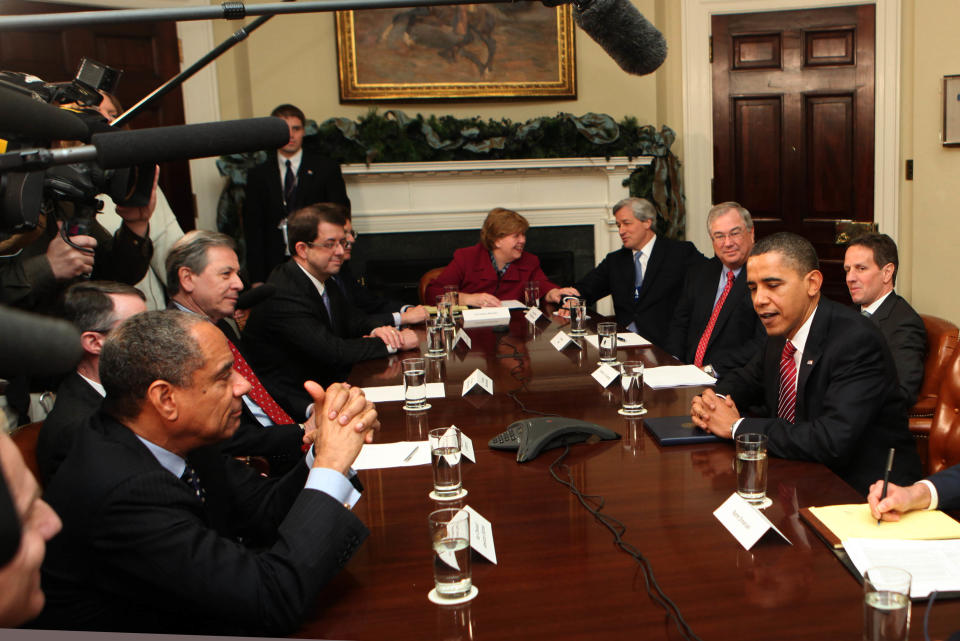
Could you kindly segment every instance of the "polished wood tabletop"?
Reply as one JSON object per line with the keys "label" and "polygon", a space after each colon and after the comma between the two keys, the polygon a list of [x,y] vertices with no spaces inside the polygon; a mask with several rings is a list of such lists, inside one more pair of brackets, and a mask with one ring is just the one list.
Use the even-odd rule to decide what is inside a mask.
{"label": "polished wood tabletop", "polygon": [[[486,442],[515,421],[543,412],[591,421],[620,433],[621,440],[574,445],[558,472],[623,525],[622,539],[644,555],[664,593],[672,600],[695,635],[706,640],[860,639],[862,625],[861,586],[797,514],[799,507],[863,501],[857,493],[821,464],[771,458],[767,493],[774,503],[764,512],[793,544],[767,536],[746,552],[712,514],[736,488],[731,442],[662,447],[645,431],[642,419],[619,416],[620,390],[617,382],[605,390],[589,374],[597,367],[597,350],[587,345],[558,351],[548,342],[566,321],[546,316],[533,326],[516,310],[508,329],[469,329],[473,348],[458,347],[428,365],[428,382],[444,381],[447,398],[430,400],[430,411],[406,413],[399,402],[378,404],[382,428],[378,441],[425,440],[427,429],[455,424],[474,441],[477,461],[462,463],[462,478],[469,495],[463,501],[492,522],[498,564],[473,554],[473,580],[480,593],[471,603],[439,607],[426,599],[433,585],[432,554],[426,522],[429,511],[450,505],[428,499],[433,479],[430,465],[360,472],[366,490],[354,510],[370,529],[370,537],[320,595],[317,606],[296,636],[324,639],[391,640],[553,639],[682,639],[676,625],[648,595],[639,563],[616,547],[613,534],[596,520],[549,471],[563,449],[547,450],[532,462],[517,464],[515,453],[490,450]],[[648,417],[684,414],[700,388],[656,390],[644,389]],[[364,386],[400,384],[399,360],[407,354],[355,366],[349,382]],[[930,624],[933,638],[944,638],[960,626],[960,601],[945,601],[933,607]],[[648,367],[676,362],[657,347],[621,349],[618,358],[644,361]],[[494,395],[477,390],[461,398],[462,381],[478,367],[494,380]],[[911,639],[921,639],[924,604],[914,603]]]}

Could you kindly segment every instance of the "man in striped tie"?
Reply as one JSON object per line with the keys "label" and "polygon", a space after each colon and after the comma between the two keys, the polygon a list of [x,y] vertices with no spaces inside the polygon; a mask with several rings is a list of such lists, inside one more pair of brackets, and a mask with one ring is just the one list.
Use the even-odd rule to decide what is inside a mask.
{"label": "man in striped tie", "polygon": [[[871,482],[883,471],[890,447],[896,449],[890,480],[903,486],[920,478],[920,462],[907,425],[905,396],[899,387],[890,352],[879,330],[858,312],[822,297],[820,290],[823,279],[815,250],[808,240],[784,231],[759,240],[747,260],[747,284],[755,309],[769,337],[753,360],[719,379],[715,390],[707,390],[692,401],[691,416],[699,427],[727,439],[741,433],[764,433],[769,437],[768,453],[785,458],[822,462],[865,496]],[[764,408],[759,417],[742,417],[738,408]]]}

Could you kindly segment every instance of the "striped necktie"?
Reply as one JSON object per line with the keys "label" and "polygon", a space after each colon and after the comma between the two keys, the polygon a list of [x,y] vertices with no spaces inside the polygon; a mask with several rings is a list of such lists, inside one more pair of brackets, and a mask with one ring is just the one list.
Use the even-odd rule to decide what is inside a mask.
{"label": "striped necktie", "polygon": [[702,367],[708,343],[720,312],[726,299],[732,288],[735,276],[733,271],[727,271],[727,281],[723,290],[713,309],[711,316],[696,349],[694,364],[698,367]]}
{"label": "striped necktie", "polygon": [[797,369],[794,356],[797,349],[788,339],[783,348],[780,365],[780,379],[778,409],[777,416],[794,424],[795,420],[797,385]]}

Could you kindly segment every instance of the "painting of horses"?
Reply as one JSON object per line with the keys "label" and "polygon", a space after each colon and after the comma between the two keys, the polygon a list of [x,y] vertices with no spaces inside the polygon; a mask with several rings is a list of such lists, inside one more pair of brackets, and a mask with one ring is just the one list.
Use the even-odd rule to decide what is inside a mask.
{"label": "painting of horses", "polygon": [[341,101],[446,99],[451,98],[576,97],[574,27],[570,5],[550,8],[539,2],[524,2],[345,11],[335,12]]}

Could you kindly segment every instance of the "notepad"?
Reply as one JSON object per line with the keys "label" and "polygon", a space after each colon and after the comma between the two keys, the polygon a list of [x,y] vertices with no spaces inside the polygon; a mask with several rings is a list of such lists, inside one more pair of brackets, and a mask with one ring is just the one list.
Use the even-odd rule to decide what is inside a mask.
{"label": "notepad", "polygon": [[900,521],[885,521],[879,524],[871,514],[867,504],[852,504],[808,508],[810,512],[841,541],[854,538],[900,540],[927,540],[960,539],[960,523],[939,510],[925,511],[921,510],[909,512],[902,515]]}

